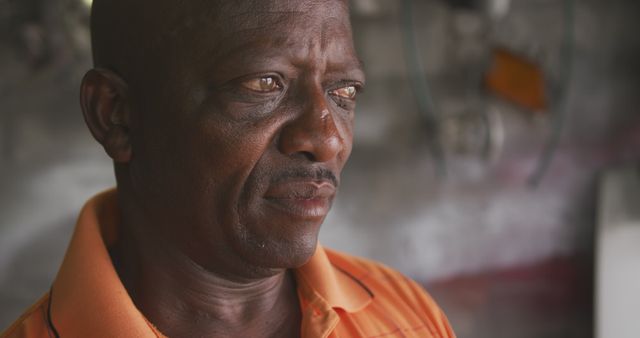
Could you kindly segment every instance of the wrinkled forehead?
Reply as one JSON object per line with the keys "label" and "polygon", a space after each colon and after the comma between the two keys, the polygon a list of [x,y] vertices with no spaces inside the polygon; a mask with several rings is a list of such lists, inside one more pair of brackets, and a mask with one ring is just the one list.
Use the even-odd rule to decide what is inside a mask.
{"label": "wrinkled forehead", "polygon": [[348,22],[348,5],[346,0],[252,0],[239,1],[198,1],[182,9],[180,14],[175,14],[171,24],[167,25],[168,21],[164,21],[165,27],[169,28],[168,35],[173,36],[180,36],[180,32],[189,31],[193,34],[194,30],[214,34],[219,38],[226,38],[239,32],[261,29],[276,31],[280,29],[302,29],[310,27],[319,22],[336,21]]}
{"label": "wrinkled forehead", "polygon": [[239,50],[245,54],[260,51],[266,46],[273,47],[278,46],[284,48],[304,41],[325,48],[335,42],[338,37],[351,41],[348,4],[345,0],[267,0],[251,1],[221,1],[214,5],[206,3],[191,7],[171,24],[165,26],[171,28],[161,34],[155,34],[158,49],[169,48],[187,53],[194,62],[200,57],[223,57]]}
{"label": "wrinkled forehead", "polygon": [[230,19],[235,20],[239,19],[242,21],[263,18],[276,18],[280,16],[294,16],[299,18],[308,20],[319,19],[344,19],[348,11],[348,6],[346,2],[338,0],[310,1],[284,1],[267,1],[247,2],[244,8],[236,7],[235,12],[230,10],[231,15]]}
{"label": "wrinkled forehead", "polygon": [[209,57],[213,53],[221,52],[242,43],[241,40],[271,39],[280,37],[284,39],[307,39],[321,35],[323,30],[331,38],[332,32],[324,28],[333,21],[331,26],[343,31],[350,40],[348,0],[154,0],[94,0],[94,9],[92,15],[92,37],[95,65],[110,68],[130,78],[144,78],[145,71],[155,66],[172,65]]}
{"label": "wrinkled forehead", "polygon": [[244,1],[223,1],[220,3],[225,11],[230,14],[234,12],[237,13],[248,13],[252,12],[259,13],[302,13],[312,13],[320,10],[328,13],[332,13],[339,15],[348,7],[347,0],[265,0],[253,1],[248,0]]}

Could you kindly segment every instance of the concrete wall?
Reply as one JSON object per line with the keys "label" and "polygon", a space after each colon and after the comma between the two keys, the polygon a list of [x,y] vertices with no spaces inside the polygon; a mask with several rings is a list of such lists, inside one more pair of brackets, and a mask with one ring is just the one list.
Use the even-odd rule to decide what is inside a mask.
{"label": "concrete wall", "polygon": [[[445,175],[441,174],[430,151],[434,138],[418,112],[415,95],[408,82],[401,26],[401,1],[369,0],[354,3],[354,37],[369,76],[367,88],[359,104],[354,155],[344,174],[341,194],[321,233],[324,245],[383,261],[423,282],[472,272],[533,262],[554,256],[563,256],[592,251],[597,175],[603,168],[640,159],[640,76],[640,55],[637,1],[577,1],[575,25],[575,61],[568,94],[568,108],[558,153],[541,183],[535,190],[527,184],[551,131],[552,112],[533,114],[490,97],[480,86],[482,75],[489,65],[493,45],[507,46],[539,63],[546,70],[551,89],[559,88],[561,64],[558,50],[562,43],[562,0],[514,0],[507,16],[493,20],[484,12],[454,10],[439,1],[415,1],[413,14],[418,45],[442,126],[468,131],[441,138],[445,146]],[[0,2],[0,23],[4,26],[0,47],[0,247],[0,327],[6,326],[22,309],[47,290],[61,260],[79,207],[91,195],[114,184],[109,160],[85,129],[77,103],[77,88],[82,72],[89,67],[86,13],[72,0],[29,2],[49,6],[43,11],[17,13],[7,0]],[[452,145],[458,135],[472,135],[470,144],[482,139],[478,116],[490,116],[491,145],[488,155],[472,145],[461,151]]]}

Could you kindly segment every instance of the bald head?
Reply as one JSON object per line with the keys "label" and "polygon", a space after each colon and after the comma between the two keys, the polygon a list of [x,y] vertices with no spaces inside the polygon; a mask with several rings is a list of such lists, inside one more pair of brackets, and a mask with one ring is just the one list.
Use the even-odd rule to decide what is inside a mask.
{"label": "bald head", "polygon": [[158,0],[151,2],[140,0],[94,0],[91,17],[92,42],[94,65],[99,68],[109,69],[117,73],[127,81],[131,81],[148,66],[150,62],[168,54],[176,53],[178,48],[184,50],[188,42],[195,43],[198,31],[209,30],[208,39],[232,25],[241,30],[265,28],[278,21],[278,13],[296,11],[303,15],[313,13],[313,8],[332,2],[332,6],[325,6],[336,16],[344,13],[348,5],[346,0],[327,1],[323,0],[298,1],[256,0],[235,0],[231,1],[219,0]]}
{"label": "bald head", "polygon": [[[94,0],[92,8],[91,20],[92,44],[94,63],[97,68],[104,68],[114,71],[127,80],[132,80],[147,63],[146,61],[158,57],[160,41],[172,34],[178,34],[181,26],[189,25],[185,18],[195,3],[202,3],[202,1],[182,1],[160,0],[151,2],[139,0]],[[220,1],[206,1],[214,14],[218,12],[212,9],[217,6]]]}

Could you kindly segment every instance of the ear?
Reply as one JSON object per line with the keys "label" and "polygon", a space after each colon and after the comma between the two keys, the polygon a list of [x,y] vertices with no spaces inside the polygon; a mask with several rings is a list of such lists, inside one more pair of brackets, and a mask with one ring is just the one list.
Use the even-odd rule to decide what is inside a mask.
{"label": "ear", "polygon": [[94,137],[104,148],[107,154],[117,163],[126,163],[130,161],[132,153],[130,141],[130,103],[128,99],[128,86],[118,75],[111,71],[103,69],[91,69],[85,76],[82,81],[80,98],[82,111],[87,125]]}

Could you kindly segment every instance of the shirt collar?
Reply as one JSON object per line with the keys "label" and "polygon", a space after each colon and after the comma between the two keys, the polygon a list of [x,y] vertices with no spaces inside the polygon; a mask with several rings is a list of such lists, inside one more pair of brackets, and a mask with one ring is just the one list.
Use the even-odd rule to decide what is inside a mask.
{"label": "shirt collar", "polygon": [[137,337],[157,337],[161,335],[148,322],[140,311],[136,308],[119,278],[107,250],[107,246],[117,238],[117,226],[120,216],[115,190],[109,190],[89,200],[80,213],[75,231],[60,269],[52,287],[51,296],[50,318],[53,326],[62,337],[90,337],[99,332],[101,336],[120,337],[128,336]]}
{"label": "shirt collar", "polygon": [[315,253],[312,257],[309,262],[295,271],[298,287],[302,289],[302,295],[312,302],[313,298],[317,297],[324,301],[330,308],[339,308],[351,313],[359,311],[368,305],[373,298],[373,294],[359,278],[359,276],[363,276],[367,273],[358,269],[352,265],[342,264],[343,262],[331,252],[318,245]]}

